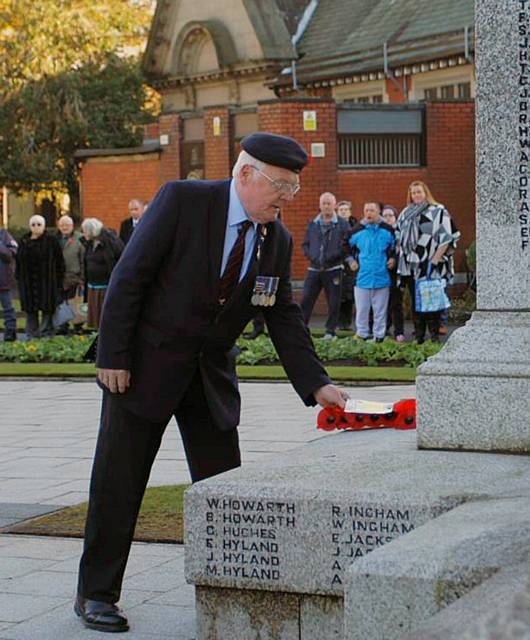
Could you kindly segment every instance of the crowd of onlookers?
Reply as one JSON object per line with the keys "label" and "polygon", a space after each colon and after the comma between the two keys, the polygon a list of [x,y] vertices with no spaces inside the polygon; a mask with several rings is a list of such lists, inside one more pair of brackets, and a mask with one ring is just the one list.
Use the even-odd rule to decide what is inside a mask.
{"label": "crowd of onlookers", "polygon": [[[324,290],[328,308],[325,339],[334,339],[337,329],[350,329],[355,321],[355,338],[380,342],[389,334],[399,342],[405,342],[403,295],[405,290],[409,290],[415,338],[421,344],[428,334],[433,341],[446,331],[447,312],[441,311],[422,313],[415,309],[416,287],[420,278],[439,277],[450,283],[454,275],[453,255],[460,235],[445,205],[436,202],[426,184],[415,180],[408,189],[405,208],[399,213],[394,206],[374,201],[365,202],[358,220],[354,215],[349,201],[338,202],[331,192],[320,195],[319,211],[308,226],[302,246],[309,263],[300,306],[307,325],[319,294]],[[33,215],[29,221],[29,230],[17,243],[6,229],[0,229],[0,304],[4,311],[5,324],[4,341],[16,341],[16,316],[11,292],[17,284],[21,309],[26,315],[26,334],[30,338],[80,332],[85,329],[97,329],[107,287],[114,267],[147,207],[146,203],[134,197],[129,203],[129,217],[123,221],[118,235],[96,218],[83,219],[80,232],[75,230],[72,218],[64,214],[58,221],[57,230],[48,233],[43,216]],[[264,331],[264,318],[258,314],[251,337],[255,337]]]}
{"label": "crowd of onlookers", "polygon": [[428,330],[431,340],[437,341],[440,335],[447,332],[447,310],[417,312],[415,304],[418,282],[425,278],[440,278],[450,284],[454,276],[454,253],[460,234],[445,206],[435,201],[427,185],[419,180],[409,185],[405,207],[399,214],[394,206],[375,201],[365,202],[359,221],[353,214],[351,203],[346,201],[338,202],[332,193],[323,193],[320,197],[320,211],[309,224],[303,244],[303,250],[310,263],[304,285],[301,303],[304,320],[308,323],[319,293],[324,290],[328,306],[325,339],[334,339],[337,328],[347,329],[351,327],[355,305],[355,337],[365,340],[371,338],[381,343],[387,334],[392,334],[398,342],[405,342],[403,299],[404,290],[409,290],[415,338],[418,343],[424,342]]}
{"label": "crowd of onlookers", "polygon": [[4,312],[4,341],[14,341],[17,337],[17,323],[12,291],[18,286],[20,306],[26,317],[26,334],[28,338],[48,337],[59,334],[79,333],[85,329],[93,330],[98,328],[105,293],[114,267],[148,205],[137,198],[129,202],[130,217],[122,222],[119,235],[96,218],[86,218],[81,224],[81,232],[75,230],[73,219],[66,214],[59,218],[56,230],[47,231],[45,218],[39,215],[32,216],[29,221],[29,230],[17,242],[7,229],[0,229],[0,304]]}

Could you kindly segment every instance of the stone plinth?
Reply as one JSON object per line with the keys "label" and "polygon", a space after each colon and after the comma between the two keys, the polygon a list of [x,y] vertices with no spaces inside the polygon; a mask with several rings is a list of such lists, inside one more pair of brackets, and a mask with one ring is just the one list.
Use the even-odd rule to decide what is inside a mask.
{"label": "stone plinth", "polygon": [[467,325],[452,334],[443,350],[420,367],[417,382],[418,422],[418,446],[424,448],[480,450],[485,451],[530,452],[530,313],[503,312],[495,313],[477,311]]}
{"label": "stone plinth", "polygon": [[353,564],[346,571],[344,626],[347,640],[405,639],[420,624],[485,582],[504,566],[527,563],[529,553],[530,531],[530,496],[507,499],[487,499],[465,503],[402,538]]}
{"label": "stone plinth", "polygon": [[530,635],[530,563],[522,562],[505,568],[463,597],[441,611],[407,635],[407,640],[516,640]]}
{"label": "stone plinth", "polygon": [[530,41],[530,6],[528,2],[481,0],[476,3],[477,53],[477,311],[466,328],[456,331],[443,351],[420,368],[417,389],[419,410],[418,433],[420,447],[496,451],[530,452],[530,325],[530,74],[528,60]]}
{"label": "stone plinth", "polygon": [[[324,438],[270,461],[235,470],[196,484],[186,493],[186,578],[197,586],[198,640],[211,640],[232,635],[240,640],[273,639],[322,640],[322,628],[333,630],[328,637],[342,639],[342,609],[346,571],[350,565],[374,559],[383,551],[431,526],[464,506],[530,494],[530,464],[526,456],[490,455],[416,450],[414,432],[379,431],[351,432]],[[271,611],[269,622],[258,612]]]}

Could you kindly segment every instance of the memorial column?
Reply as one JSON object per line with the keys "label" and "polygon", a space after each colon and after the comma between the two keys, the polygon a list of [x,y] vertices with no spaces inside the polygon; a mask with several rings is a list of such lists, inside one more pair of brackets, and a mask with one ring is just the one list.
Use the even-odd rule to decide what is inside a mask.
{"label": "memorial column", "polygon": [[530,452],[530,59],[530,0],[478,0],[476,4],[476,39],[478,88],[476,117],[477,129],[477,310],[465,327],[454,332],[441,352],[420,367],[417,383],[418,411],[418,444],[419,448]]}

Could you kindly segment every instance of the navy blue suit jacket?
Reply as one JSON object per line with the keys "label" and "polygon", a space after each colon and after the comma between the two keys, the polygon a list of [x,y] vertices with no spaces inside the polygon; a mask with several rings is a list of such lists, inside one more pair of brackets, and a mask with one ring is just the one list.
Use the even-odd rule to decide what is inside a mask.
{"label": "navy blue suit jacket", "polygon": [[263,308],[270,335],[293,386],[306,404],[315,405],[313,392],[330,381],[315,353],[311,339],[298,306],[292,299],[290,272],[293,242],[289,233],[280,221],[269,223],[259,258],[255,252],[246,275],[224,306],[218,304],[221,265],[228,208],[230,180],[222,181],[175,181],[163,186],[143,217],[142,223],[135,231],[114,271],[108,288],[101,320],[97,362],[98,368],[131,369],[131,387],[119,397],[125,408],[152,421],[169,420],[195,373],[199,368],[211,413],[220,429],[231,430],[239,423],[240,403],[235,366],[235,341],[257,311],[250,301],[256,275],[279,276],[280,280],[275,306]]}

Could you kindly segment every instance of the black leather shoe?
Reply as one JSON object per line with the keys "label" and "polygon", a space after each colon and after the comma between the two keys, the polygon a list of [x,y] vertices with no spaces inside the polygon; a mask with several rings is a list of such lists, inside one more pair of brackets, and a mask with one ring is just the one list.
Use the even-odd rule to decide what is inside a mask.
{"label": "black leather shoe", "polygon": [[125,632],[129,630],[128,620],[120,609],[114,604],[94,600],[86,599],[78,596],[74,605],[74,610],[77,615],[82,618],[84,626],[87,628],[104,632]]}

